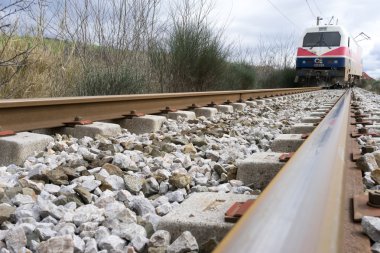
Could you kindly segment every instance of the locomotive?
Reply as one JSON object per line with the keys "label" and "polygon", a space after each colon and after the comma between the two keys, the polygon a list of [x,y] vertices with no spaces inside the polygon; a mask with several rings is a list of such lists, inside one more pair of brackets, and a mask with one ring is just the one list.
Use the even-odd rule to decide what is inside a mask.
{"label": "locomotive", "polygon": [[306,29],[303,35],[302,44],[297,50],[296,63],[296,77],[295,82],[306,86],[311,85],[342,87],[350,86],[354,85],[360,81],[362,74],[362,65],[361,50],[354,38],[350,36],[342,26],[334,25],[318,26]]}

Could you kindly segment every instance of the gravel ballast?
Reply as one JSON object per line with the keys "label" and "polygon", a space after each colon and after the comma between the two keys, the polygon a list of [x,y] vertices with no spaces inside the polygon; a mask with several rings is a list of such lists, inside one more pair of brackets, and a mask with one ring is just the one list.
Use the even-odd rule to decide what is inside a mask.
{"label": "gravel ballast", "polygon": [[[380,117],[375,113],[380,111],[380,95],[358,88],[354,89],[355,98],[354,103],[359,106],[358,114],[365,115],[369,115],[372,122],[373,128],[359,124],[356,125],[357,131],[364,127],[369,128],[369,134],[357,137],[357,141],[361,149],[366,152],[356,161],[357,167],[363,171],[363,183],[364,187],[363,191],[367,193],[369,191],[376,191],[380,190],[380,143],[378,138],[370,134],[380,134],[380,128],[376,129],[376,125],[380,125]],[[372,252],[380,252],[380,218],[368,216],[364,216],[361,223],[363,228],[363,232],[375,243],[372,246]]]}
{"label": "gravel ballast", "polygon": [[[230,192],[242,194],[258,194],[259,190],[249,188],[236,179],[236,164],[253,153],[260,152],[269,152],[272,141],[280,134],[289,133],[290,127],[324,103],[329,102],[343,91],[323,91],[311,92],[302,97],[270,102],[252,107],[247,106],[241,111],[230,113],[218,113],[212,118],[198,117],[197,119],[185,120],[180,117],[176,120],[168,119],[157,133],[135,135],[124,129],[121,134],[115,137],[85,137],[78,139],[69,136],[56,134],[46,150],[28,158],[21,167],[11,164],[0,168],[0,252],[160,252],[196,252],[200,249],[194,237],[188,230],[177,238],[172,238],[168,231],[156,230],[160,218],[170,212],[194,192]],[[375,168],[364,161],[367,173],[373,172]],[[369,180],[368,184],[375,186],[376,182]],[[372,162],[379,158],[375,154]]]}

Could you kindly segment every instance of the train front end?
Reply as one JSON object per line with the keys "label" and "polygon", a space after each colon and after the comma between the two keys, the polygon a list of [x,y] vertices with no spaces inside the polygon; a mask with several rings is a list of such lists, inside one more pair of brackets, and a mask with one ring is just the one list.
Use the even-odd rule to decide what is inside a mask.
{"label": "train front end", "polygon": [[299,47],[297,51],[296,66],[297,75],[295,81],[304,85],[309,86],[319,85],[320,86],[333,86],[343,87],[353,82],[356,77],[354,76],[361,76],[361,66],[358,66],[357,62],[361,63],[360,55],[357,59],[353,59],[354,48],[357,49],[356,42],[351,39],[341,26],[318,26],[307,29],[304,34],[301,47]]}

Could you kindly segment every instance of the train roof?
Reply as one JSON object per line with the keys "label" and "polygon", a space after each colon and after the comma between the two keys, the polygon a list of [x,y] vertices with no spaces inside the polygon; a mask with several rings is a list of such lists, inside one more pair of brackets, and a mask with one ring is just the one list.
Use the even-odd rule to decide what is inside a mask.
{"label": "train roof", "polygon": [[305,29],[305,35],[306,33],[319,32],[332,32],[337,31],[341,33],[342,34],[348,34],[345,28],[339,25],[328,25],[322,26],[322,25],[320,26],[316,26]]}

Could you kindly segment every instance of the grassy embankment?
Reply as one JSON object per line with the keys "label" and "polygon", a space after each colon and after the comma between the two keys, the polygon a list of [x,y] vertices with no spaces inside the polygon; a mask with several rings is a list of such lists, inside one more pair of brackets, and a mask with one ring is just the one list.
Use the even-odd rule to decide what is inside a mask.
{"label": "grassy embankment", "polygon": [[191,91],[243,89],[267,88],[291,86],[294,78],[294,73],[293,69],[277,70],[271,67],[265,67],[267,73],[263,75],[263,68],[253,66],[244,62],[228,62],[228,52],[209,35],[202,37],[190,30],[183,30],[179,29],[172,34],[165,50],[153,47],[146,52],[133,52],[102,46],[84,45],[52,39],[39,39],[32,37],[13,37],[5,44],[6,39],[0,39],[0,45],[5,49],[3,57],[8,58],[27,48],[31,48],[30,55],[18,66],[0,67],[0,80],[10,80],[4,85],[0,87],[0,98],[43,97],[72,96],[100,95]]}

